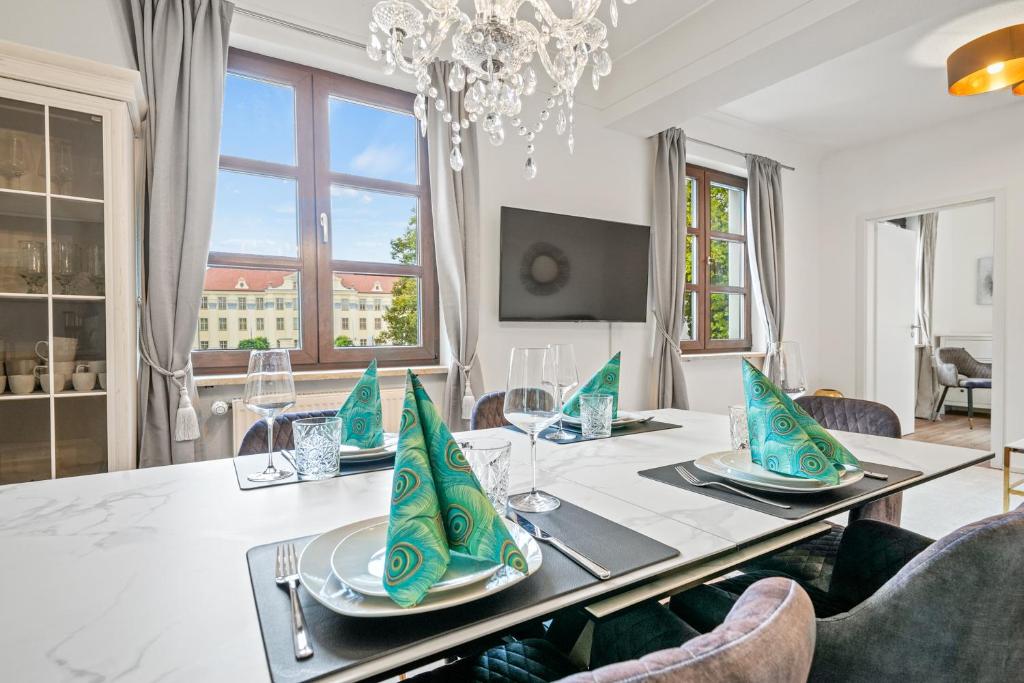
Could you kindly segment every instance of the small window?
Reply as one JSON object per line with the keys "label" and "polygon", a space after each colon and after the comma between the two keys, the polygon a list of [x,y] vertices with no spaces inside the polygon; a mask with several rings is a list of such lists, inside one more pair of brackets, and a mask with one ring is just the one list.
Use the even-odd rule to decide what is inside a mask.
{"label": "small window", "polygon": [[256,310],[263,310],[265,306],[264,305],[264,297],[257,296],[255,299],[255,306]]}
{"label": "small window", "polygon": [[367,328],[367,319],[365,318],[359,318],[359,330],[366,330]]}
{"label": "small window", "polygon": [[374,329],[377,330],[381,330],[382,328],[382,320],[379,318],[375,318],[374,321]]}
{"label": "small window", "polygon": [[283,298],[275,298],[275,306],[276,310],[285,310],[285,302]]}
{"label": "small window", "polygon": [[276,319],[276,331],[285,331],[285,319],[280,317]]}
{"label": "small window", "polygon": [[264,331],[265,325],[265,320],[262,318],[257,318],[255,322],[257,332],[258,331]]}
{"label": "small window", "polygon": [[204,350],[208,350],[209,348],[209,342],[204,340],[199,343],[200,349]]}
{"label": "small window", "polygon": [[238,331],[248,331],[248,320],[245,318],[240,318],[238,321]]}
{"label": "small window", "polygon": [[199,318],[199,331],[204,331],[202,332],[208,331],[209,327],[209,322],[208,318]]}
{"label": "small window", "polygon": [[228,342],[225,340],[221,340],[223,341],[219,341],[219,348],[222,349],[227,349],[228,347]]}
{"label": "small window", "polygon": [[247,304],[247,298],[244,296],[240,296],[237,298],[238,302],[238,310],[246,310]]}
{"label": "small window", "polygon": [[218,318],[218,331],[227,331],[228,327],[226,326],[228,325],[227,318]]}
{"label": "small window", "polygon": [[681,348],[684,352],[751,350],[751,292],[747,251],[745,209],[747,181],[743,178],[695,166],[687,166],[685,262],[683,314],[686,323]]}
{"label": "small window", "polygon": [[206,296],[202,296],[201,299],[200,309],[203,310],[207,310],[209,307],[208,297]]}
{"label": "small window", "polygon": [[347,332],[350,328],[350,323],[349,319],[345,318],[341,318],[341,329]]}

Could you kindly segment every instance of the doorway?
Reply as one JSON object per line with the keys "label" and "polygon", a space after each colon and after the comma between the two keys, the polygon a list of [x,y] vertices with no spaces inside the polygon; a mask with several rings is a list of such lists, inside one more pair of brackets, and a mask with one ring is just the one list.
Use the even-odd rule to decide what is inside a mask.
{"label": "doorway", "polygon": [[[993,440],[991,427],[999,376],[991,370],[996,359],[996,319],[994,303],[994,246],[996,239],[996,201],[987,199],[880,219],[869,222],[869,289],[868,382],[875,400],[891,407],[898,415],[905,438],[988,450]],[[936,356],[946,360],[947,372],[937,374],[933,361]],[[948,361],[956,360],[958,372],[948,372]]]}

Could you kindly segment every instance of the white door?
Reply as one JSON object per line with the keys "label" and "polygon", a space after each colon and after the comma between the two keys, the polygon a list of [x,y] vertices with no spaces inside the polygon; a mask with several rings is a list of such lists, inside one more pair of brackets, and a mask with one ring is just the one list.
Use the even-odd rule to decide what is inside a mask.
{"label": "white door", "polygon": [[915,342],[913,337],[915,318],[915,269],[916,233],[888,223],[877,223],[876,227],[875,280],[875,322],[874,369],[875,400],[892,408],[899,417],[903,434],[913,433],[916,400]]}

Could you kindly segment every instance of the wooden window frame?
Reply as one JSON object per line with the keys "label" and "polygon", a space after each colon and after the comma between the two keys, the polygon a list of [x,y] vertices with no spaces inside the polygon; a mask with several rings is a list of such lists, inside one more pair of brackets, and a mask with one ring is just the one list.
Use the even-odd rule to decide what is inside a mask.
{"label": "wooden window frame", "polygon": [[[295,165],[221,155],[218,169],[293,180],[296,184],[296,209],[299,253],[297,257],[257,256],[210,251],[207,262],[209,267],[242,268],[297,271],[301,347],[290,351],[294,369],[341,369],[365,366],[373,358],[383,365],[424,364],[439,363],[439,313],[436,265],[434,251],[426,140],[415,135],[419,184],[413,185],[330,172],[329,101],[330,96],[411,115],[414,98],[412,94],[309,67],[231,48],[228,60],[228,72],[291,87],[295,97]],[[330,216],[330,188],[333,183],[360,189],[416,196],[420,258],[417,265],[367,263],[331,260],[331,243],[320,240],[320,213]],[[413,275],[419,278],[421,345],[413,347],[363,347],[334,349],[333,310],[333,272],[373,275]],[[210,349],[192,351],[192,365],[199,371],[211,374],[245,371],[250,351]],[[277,302],[269,298],[275,317],[278,312]]]}
{"label": "wooden window frame", "polygon": [[[748,225],[744,219],[744,232],[738,235],[711,231],[710,187],[713,183],[733,187],[747,193],[747,179],[742,177],[694,165],[686,165],[686,178],[692,178],[696,185],[696,209],[693,214],[696,225],[687,225],[686,236],[695,236],[697,249],[693,265],[697,272],[696,283],[684,283],[684,295],[689,296],[690,292],[696,292],[698,334],[694,340],[680,341],[680,349],[685,354],[748,351],[752,350],[752,331],[751,326],[752,294],[749,249],[747,238]],[[710,339],[711,307],[711,294],[732,293],[744,295],[743,325],[744,338],[731,340]],[[743,248],[744,277],[742,286],[712,285],[710,281],[710,246],[713,239],[741,244]],[[687,202],[690,197],[687,192],[682,201]]]}

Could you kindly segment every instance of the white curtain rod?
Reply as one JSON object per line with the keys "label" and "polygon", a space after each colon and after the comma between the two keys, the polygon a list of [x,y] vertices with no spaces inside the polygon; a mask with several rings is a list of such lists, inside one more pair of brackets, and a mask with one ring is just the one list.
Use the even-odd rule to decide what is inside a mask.
{"label": "white curtain rod", "polygon": [[366,45],[357,41],[334,34],[315,29],[304,25],[292,22],[276,17],[240,7],[236,5],[234,13],[249,17],[256,20],[276,25],[342,44],[351,47],[359,49],[365,49]]}
{"label": "white curtain rod", "polygon": [[[746,154],[737,150],[713,143],[702,140],[697,138],[687,137],[687,142],[692,142],[719,149],[724,151],[742,156]],[[780,163],[780,167],[792,171],[797,170],[792,166]]]}

